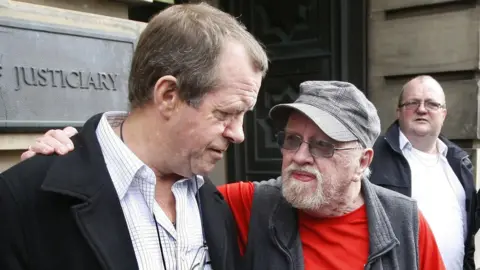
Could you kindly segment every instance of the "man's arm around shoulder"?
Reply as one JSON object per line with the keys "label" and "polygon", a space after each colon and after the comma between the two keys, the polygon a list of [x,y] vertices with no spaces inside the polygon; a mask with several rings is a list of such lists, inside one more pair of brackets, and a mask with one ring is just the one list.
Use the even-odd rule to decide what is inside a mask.
{"label": "man's arm around shoulder", "polygon": [[251,182],[238,182],[229,184],[218,187],[218,190],[222,193],[234,216],[237,225],[238,233],[238,240],[241,254],[243,255],[246,247],[248,237],[249,225],[252,204],[253,202],[254,184]]}

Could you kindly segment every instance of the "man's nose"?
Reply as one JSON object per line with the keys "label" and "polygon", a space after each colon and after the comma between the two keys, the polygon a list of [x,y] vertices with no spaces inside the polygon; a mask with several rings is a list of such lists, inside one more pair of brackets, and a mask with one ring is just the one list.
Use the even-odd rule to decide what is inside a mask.
{"label": "man's nose", "polygon": [[294,162],[300,165],[307,164],[312,164],[314,160],[312,155],[311,154],[309,149],[309,145],[306,143],[302,142],[302,143],[296,151],[293,157]]}
{"label": "man's nose", "polygon": [[243,127],[243,117],[239,117],[235,119],[234,119],[227,125],[223,134],[223,136],[227,138],[230,142],[235,143],[240,143],[244,141],[245,137]]}
{"label": "man's nose", "polygon": [[424,102],[421,102],[418,107],[416,111],[418,112],[416,113],[427,113],[428,111],[426,107]]}

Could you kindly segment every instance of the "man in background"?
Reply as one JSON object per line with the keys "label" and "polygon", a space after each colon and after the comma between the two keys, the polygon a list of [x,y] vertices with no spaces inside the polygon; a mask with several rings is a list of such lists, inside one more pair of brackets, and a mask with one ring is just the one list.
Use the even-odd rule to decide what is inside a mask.
{"label": "man in background", "polygon": [[447,269],[475,269],[474,260],[474,246],[476,197],[473,176],[473,166],[466,152],[440,134],[447,112],[445,94],[440,84],[430,76],[420,76],[411,80],[404,85],[399,97],[396,111],[397,119],[388,129],[384,136],[380,137],[374,145],[375,156],[371,166],[372,171],[371,182],[386,188],[399,192],[416,200],[420,209],[431,227]]}

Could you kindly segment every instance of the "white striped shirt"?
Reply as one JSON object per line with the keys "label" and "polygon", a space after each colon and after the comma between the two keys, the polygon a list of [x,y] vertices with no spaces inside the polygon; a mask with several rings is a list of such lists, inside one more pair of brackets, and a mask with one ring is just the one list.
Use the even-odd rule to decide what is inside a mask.
{"label": "white striped shirt", "polygon": [[[118,126],[127,116],[127,112],[108,112],[103,115],[97,128],[96,133],[105,161],[107,168],[119,198],[130,234],[138,265],[140,270],[159,270],[164,269],[156,227],[158,226],[167,270],[189,270],[197,253],[203,242],[202,229],[199,209],[195,198],[196,190],[195,180],[183,179],[173,183],[172,189],[176,202],[176,228],[157,203],[154,196],[155,192],[156,177],[153,171],[140,160],[121,140],[115,133],[112,127]],[[205,180],[197,175],[199,189]],[[204,269],[211,269],[209,264]],[[156,218],[156,223],[153,218],[154,214]]]}

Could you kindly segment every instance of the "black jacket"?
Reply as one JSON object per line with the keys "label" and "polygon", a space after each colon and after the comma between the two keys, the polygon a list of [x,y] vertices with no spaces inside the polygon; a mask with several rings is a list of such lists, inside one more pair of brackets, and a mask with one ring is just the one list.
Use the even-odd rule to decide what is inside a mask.
{"label": "black jacket", "polygon": [[[399,146],[399,126],[396,120],[388,129],[385,135],[378,138],[374,146],[374,157],[371,166],[372,171],[371,182],[380,186],[396,191],[405,195],[411,197],[411,171],[408,162],[404,156]],[[476,198],[476,193],[473,175],[473,167],[467,153],[459,147],[441,135],[440,138],[448,147],[447,160],[464,188],[466,197],[467,227],[467,237],[465,243],[464,269],[470,269],[474,270],[474,253],[475,249],[474,240],[474,234],[476,233],[475,220]]]}
{"label": "black jacket", "polygon": [[[119,200],[107,169],[95,132],[101,115],[96,115],[86,122],[81,132],[73,138],[75,150],[64,156],[37,156],[14,166],[0,175],[0,269],[5,270],[29,269],[56,270],[92,270],[97,269],[130,270],[138,269],[135,255],[128,229]],[[232,213],[221,195],[207,177],[205,183],[200,189],[200,193],[204,218],[204,227],[213,269],[220,270],[228,270],[235,269],[239,259],[236,228]]]}

